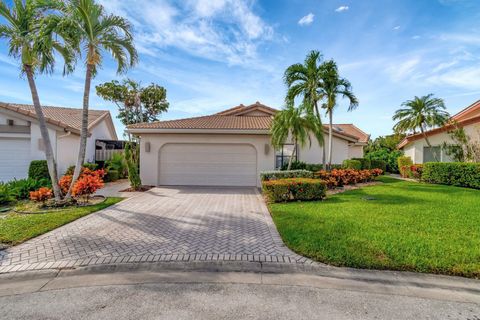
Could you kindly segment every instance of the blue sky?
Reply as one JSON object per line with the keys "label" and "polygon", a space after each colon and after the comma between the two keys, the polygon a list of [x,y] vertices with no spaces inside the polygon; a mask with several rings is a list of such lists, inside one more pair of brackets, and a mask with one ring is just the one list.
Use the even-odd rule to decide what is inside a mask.
{"label": "blue sky", "polygon": [[[242,103],[247,105],[256,101],[281,109],[286,89],[281,79],[285,68],[293,63],[302,62],[308,52],[313,49],[321,51],[326,59],[336,59],[342,76],[350,80],[360,102],[359,109],[347,113],[345,103],[340,103],[333,119],[338,123],[354,123],[374,137],[391,133],[393,113],[402,102],[415,96],[433,93],[445,99],[449,112],[455,113],[480,98],[480,0],[351,0],[347,1],[331,0],[196,0],[101,0],[108,11],[128,18],[134,26],[136,43],[140,54],[140,63],[125,75],[146,84],[153,82],[166,87],[171,109],[162,116],[162,120],[210,114]],[[60,60],[57,74],[37,77],[42,104],[81,107],[84,69],[81,61],[73,75],[62,77]],[[31,103],[27,82],[20,77],[18,63],[7,56],[6,42],[0,39],[0,101]],[[116,75],[114,62],[107,58],[93,85],[124,77]],[[116,116],[116,108],[97,97],[93,89],[91,103],[92,109],[108,109]],[[116,120],[117,131],[120,135],[124,129]]]}

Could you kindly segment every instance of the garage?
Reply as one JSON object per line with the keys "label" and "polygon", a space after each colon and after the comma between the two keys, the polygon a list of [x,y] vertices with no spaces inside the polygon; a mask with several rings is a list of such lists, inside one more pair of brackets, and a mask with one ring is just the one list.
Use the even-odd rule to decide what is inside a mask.
{"label": "garage", "polygon": [[26,178],[30,161],[30,139],[20,138],[6,138],[2,137],[0,140],[0,181],[9,181],[15,178],[18,179]]}
{"label": "garage", "polygon": [[159,157],[159,185],[166,185],[219,186],[257,186],[257,154],[256,150],[252,145],[244,144],[171,143],[167,143],[160,148]]}

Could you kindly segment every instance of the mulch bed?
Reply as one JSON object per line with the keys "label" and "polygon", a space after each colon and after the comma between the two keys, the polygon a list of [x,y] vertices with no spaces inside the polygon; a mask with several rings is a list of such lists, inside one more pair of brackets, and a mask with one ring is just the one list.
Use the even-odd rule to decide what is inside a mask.
{"label": "mulch bed", "polygon": [[149,190],[155,187],[153,186],[149,186],[143,185],[138,189],[129,188],[122,190],[118,191],[121,192],[144,192]]}

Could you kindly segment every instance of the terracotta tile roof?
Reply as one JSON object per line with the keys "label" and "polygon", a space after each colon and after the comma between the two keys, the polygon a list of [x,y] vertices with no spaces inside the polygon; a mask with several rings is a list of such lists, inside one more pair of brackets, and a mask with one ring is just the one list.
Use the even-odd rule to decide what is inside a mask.
{"label": "terracotta tile roof", "polygon": [[275,115],[275,113],[279,111],[278,110],[267,106],[257,101],[256,103],[248,106],[243,106],[245,105],[241,104],[238,106],[216,113],[216,115],[228,116],[231,115],[239,115],[247,113],[251,111],[258,110],[265,112],[267,114],[271,115]]}
{"label": "terracotta tile roof", "polygon": [[[47,122],[67,129],[79,132],[81,129],[81,125],[82,109],[61,107],[43,106],[42,109]],[[37,117],[33,105],[6,103],[0,102],[0,108],[4,108],[11,111],[17,112],[23,115],[31,117],[36,119]],[[89,124],[89,129],[104,117],[110,114],[108,110],[94,110],[90,109],[88,122]]]}
{"label": "terracotta tile roof", "polygon": [[365,143],[367,143],[370,137],[370,135],[366,133],[354,125],[352,124],[333,124],[333,129],[342,132],[358,138],[358,142]]}
{"label": "terracotta tile roof", "polygon": [[460,121],[479,116],[480,114],[480,100],[475,102],[466,108],[454,115],[451,119],[455,121]]}

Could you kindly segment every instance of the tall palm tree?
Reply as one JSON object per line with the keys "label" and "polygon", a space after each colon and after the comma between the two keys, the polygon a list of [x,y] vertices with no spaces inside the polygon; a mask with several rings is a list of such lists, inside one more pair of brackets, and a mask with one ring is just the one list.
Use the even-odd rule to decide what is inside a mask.
{"label": "tall palm tree", "polygon": [[354,110],[358,105],[358,100],[352,91],[352,88],[350,82],[344,78],[340,77],[336,63],[332,60],[329,61],[325,62],[321,65],[322,80],[319,94],[324,98],[324,102],[322,108],[326,109],[326,112],[329,118],[328,154],[328,168],[331,168],[332,163],[333,127],[333,113],[337,105],[337,96],[349,100],[348,112]]}
{"label": "tall palm tree", "polygon": [[438,159],[436,152],[432,148],[431,144],[425,131],[430,128],[442,126],[447,122],[450,116],[446,109],[443,99],[439,98],[435,98],[433,94],[429,94],[421,97],[415,96],[413,100],[409,100],[402,103],[403,108],[397,110],[392,119],[397,122],[393,128],[396,133],[401,133],[416,132],[418,129],[422,134],[428,146],[433,152],[433,156],[436,162]]}
{"label": "tall palm tree", "polygon": [[56,8],[56,2],[47,0],[40,1],[30,0],[14,0],[10,9],[5,2],[0,1],[0,15],[5,19],[6,23],[0,26],[0,38],[6,38],[9,44],[9,55],[20,61],[22,73],[26,74],[36,115],[38,120],[49,172],[56,202],[61,200],[62,193],[58,185],[58,179],[57,166],[51,142],[36,85],[35,78],[36,74],[52,72],[54,65],[56,51],[65,61],[64,73],[73,71],[74,56],[69,48],[59,41],[60,34],[54,34],[58,23],[58,17],[53,15],[49,16],[45,15],[46,12]]}
{"label": "tall palm tree", "polygon": [[294,107],[293,103],[289,103],[286,108],[278,112],[274,117],[271,130],[271,141],[273,146],[278,149],[283,147],[289,137],[291,137],[294,146],[289,161],[287,170],[290,170],[294,156],[297,152],[298,143],[303,148],[307,143],[307,142],[311,144],[311,133],[315,136],[318,141],[323,141],[323,130],[322,125],[318,123],[316,116],[312,112],[308,112],[309,107],[302,106],[298,108]]}
{"label": "tall palm tree", "polygon": [[86,71],[83,100],[82,123],[79,152],[71,185],[66,198],[69,198],[74,184],[81,172],[82,166],[85,160],[86,146],[88,131],[88,114],[91,82],[101,64],[103,59],[102,55],[103,51],[109,52],[117,64],[117,73],[122,73],[137,63],[138,55],[133,43],[131,27],[130,23],[125,19],[118,16],[106,14],[104,8],[93,0],[70,0],[66,9],[68,23],[66,23],[72,34],[77,36],[75,45],[85,58],[86,67]]}
{"label": "tall palm tree", "polygon": [[[309,112],[314,114],[320,127],[322,125],[321,116],[319,109],[319,102],[323,97],[319,90],[321,86],[322,78],[322,73],[321,66],[322,56],[320,52],[313,50],[307,55],[303,64],[298,63],[292,65],[287,68],[284,74],[284,81],[288,88],[286,99],[287,105],[292,104],[296,98],[301,97],[304,105],[308,109]],[[322,161],[325,168],[325,149],[323,146],[323,157]],[[318,142],[322,147],[324,144],[324,140]]]}

